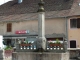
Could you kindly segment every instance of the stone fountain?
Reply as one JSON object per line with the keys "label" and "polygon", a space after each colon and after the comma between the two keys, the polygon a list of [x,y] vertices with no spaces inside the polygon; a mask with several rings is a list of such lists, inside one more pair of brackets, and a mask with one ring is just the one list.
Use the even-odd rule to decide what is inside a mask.
{"label": "stone fountain", "polygon": [[18,43],[17,47],[16,52],[13,52],[12,56],[12,60],[69,60],[69,53],[67,51],[59,53],[55,52],[57,53],[51,52],[50,53],[47,49],[47,46],[48,42],[46,41],[45,34],[45,11],[43,5],[44,7],[44,3],[43,0],[40,0],[40,3],[38,3],[39,7],[38,12],[38,38],[36,42],[35,41],[36,46],[36,50],[20,50],[20,48],[18,47],[20,47]]}

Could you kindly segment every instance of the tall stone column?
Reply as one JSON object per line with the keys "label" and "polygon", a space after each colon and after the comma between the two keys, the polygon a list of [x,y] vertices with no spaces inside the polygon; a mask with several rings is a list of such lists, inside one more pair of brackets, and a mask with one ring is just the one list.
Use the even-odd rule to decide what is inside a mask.
{"label": "tall stone column", "polygon": [[43,0],[40,0],[40,3],[38,3],[39,7],[38,12],[38,41],[37,46],[38,44],[38,49],[41,48],[44,50],[46,50],[46,44],[45,31],[45,16],[44,7],[43,9],[44,4]]}

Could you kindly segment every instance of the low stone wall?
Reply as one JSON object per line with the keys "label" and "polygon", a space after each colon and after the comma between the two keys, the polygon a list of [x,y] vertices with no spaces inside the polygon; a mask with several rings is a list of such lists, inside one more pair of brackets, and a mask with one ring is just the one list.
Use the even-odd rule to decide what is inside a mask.
{"label": "low stone wall", "polygon": [[3,50],[0,50],[0,60],[3,60]]}
{"label": "low stone wall", "polygon": [[43,52],[44,53],[38,52],[13,52],[12,56],[12,60],[69,60],[69,53],[68,52],[66,53],[55,53]]}

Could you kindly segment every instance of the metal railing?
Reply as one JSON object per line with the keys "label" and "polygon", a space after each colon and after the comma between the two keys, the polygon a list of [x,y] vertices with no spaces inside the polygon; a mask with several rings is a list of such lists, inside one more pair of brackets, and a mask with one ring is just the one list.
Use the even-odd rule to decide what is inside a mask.
{"label": "metal railing", "polygon": [[[33,52],[37,50],[37,45],[35,44],[18,44],[17,43],[16,48],[17,46],[16,51],[21,52]],[[64,44],[58,45],[53,45],[47,44],[46,47],[46,51],[51,52],[64,52],[65,50]]]}

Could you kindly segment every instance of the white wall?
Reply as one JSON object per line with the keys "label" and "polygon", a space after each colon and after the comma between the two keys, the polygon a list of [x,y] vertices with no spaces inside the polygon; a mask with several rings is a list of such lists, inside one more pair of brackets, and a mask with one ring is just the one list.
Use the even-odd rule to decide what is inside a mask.
{"label": "white wall", "polygon": [[2,44],[3,40],[3,36],[1,35],[0,35],[0,49],[3,49],[3,42]]}

